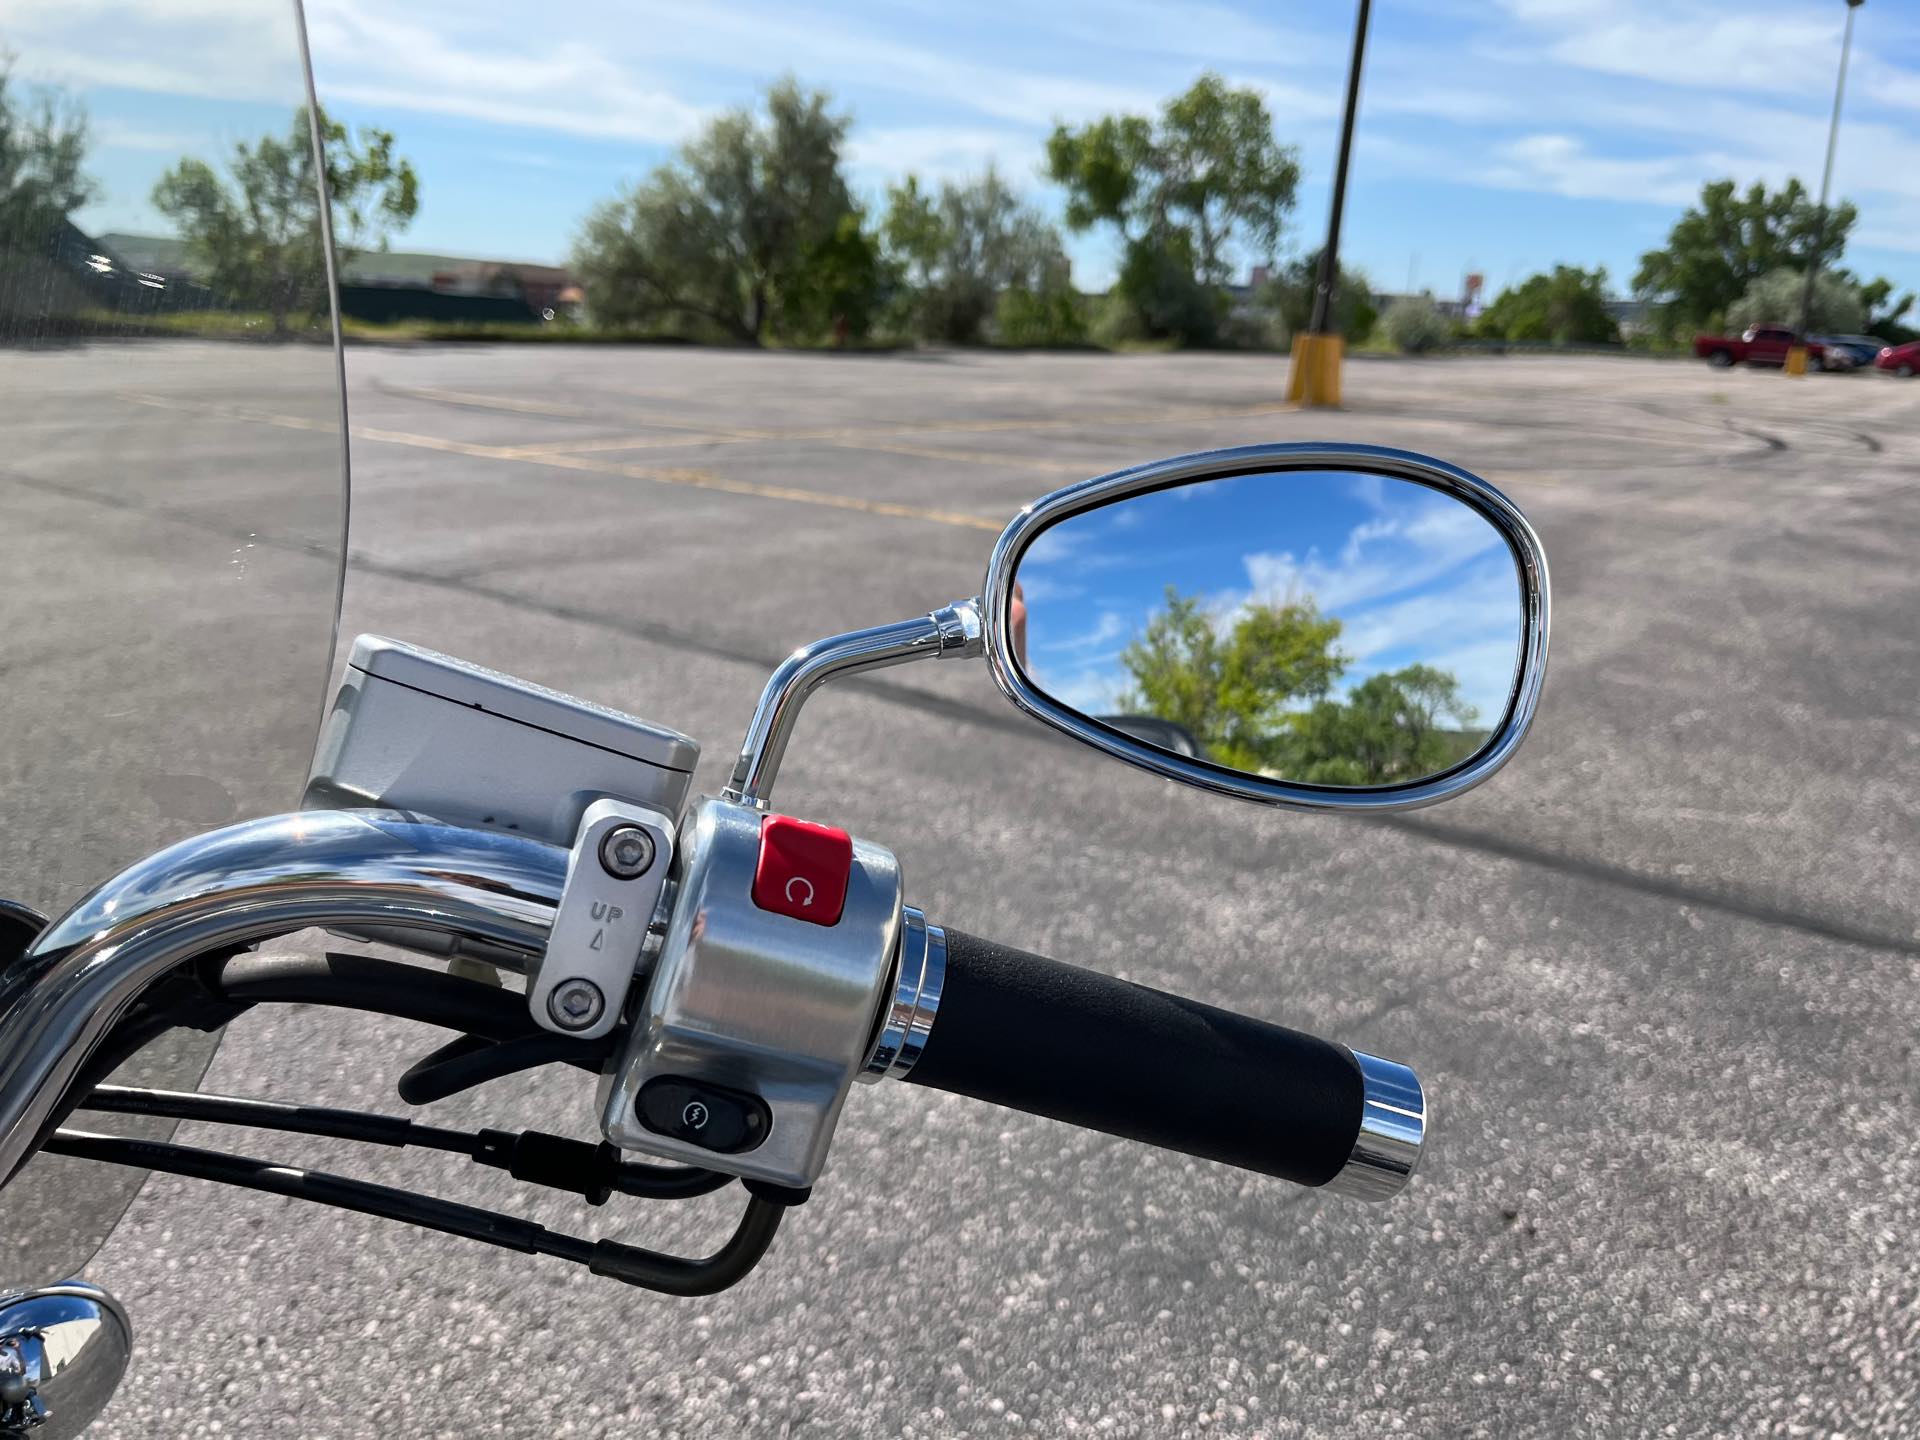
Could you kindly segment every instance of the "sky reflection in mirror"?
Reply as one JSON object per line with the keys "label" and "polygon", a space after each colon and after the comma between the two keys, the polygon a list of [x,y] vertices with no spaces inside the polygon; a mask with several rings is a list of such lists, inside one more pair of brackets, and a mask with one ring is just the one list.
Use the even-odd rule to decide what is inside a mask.
{"label": "sky reflection in mirror", "polygon": [[[1408,783],[1469,759],[1505,715],[1521,652],[1525,600],[1514,555],[1491,522],[1467,504],[1430,487],[1376,474],[1318,471],[1266,473],[1210,480],[1133,497],[1070,518],[1042,533],[1022,557],[1016,576],[1025,613],[1024,664],[1033,683],[1064,704],[1096,717],[1156,717],[1177,726],[1124,725],[1140,739],[1279,778],[1348,786]],[[1392,743],[1366,738],[1365,713],[1398,730]]]}

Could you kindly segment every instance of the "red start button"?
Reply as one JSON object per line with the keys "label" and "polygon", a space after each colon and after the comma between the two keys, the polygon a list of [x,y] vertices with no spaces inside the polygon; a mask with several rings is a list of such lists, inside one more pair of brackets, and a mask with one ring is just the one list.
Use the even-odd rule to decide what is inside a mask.
{"label": "red start button", "polygon": [[751,896],[758,908],[824,926],[836,925],[843,911],[852,862],[852,840],[846,831],[776,815],[763,817],[758,861]]}

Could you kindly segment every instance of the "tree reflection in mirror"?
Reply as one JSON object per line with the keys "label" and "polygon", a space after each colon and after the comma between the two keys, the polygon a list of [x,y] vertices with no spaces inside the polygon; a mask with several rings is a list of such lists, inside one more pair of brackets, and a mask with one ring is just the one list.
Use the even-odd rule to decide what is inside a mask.
{"label": "tree reflection in mirror", "polygon": [[1349,788],[1389,787],[1420,782],[1471,760],[1496,732],[1510,705],[1522,653],[1526,602],[1516,559],[1494,523],[1461,499],[1413,481],[1364,472],[1296,470],[1217,478],[1140,494],[1068,517],[1037,535],[1017,566],[1013,649],[1032,683],[1059,702],[1150,745],[1239,771],[1297,783]]}

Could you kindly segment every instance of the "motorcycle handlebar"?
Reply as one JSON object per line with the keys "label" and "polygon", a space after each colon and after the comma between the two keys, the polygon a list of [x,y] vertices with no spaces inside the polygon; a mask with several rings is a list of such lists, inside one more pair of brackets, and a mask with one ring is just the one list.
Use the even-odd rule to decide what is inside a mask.
{"label": "motorcycle handlebar", "polygon": [[945,931],[946,965],[938,1012],[918,1059],[906,1080],[1315,1187],[1369,1199],[1387,1199],[1406,1187],[1425,1136],[1425,1097],[1412,1070],[1318,1038],[950,930]]}

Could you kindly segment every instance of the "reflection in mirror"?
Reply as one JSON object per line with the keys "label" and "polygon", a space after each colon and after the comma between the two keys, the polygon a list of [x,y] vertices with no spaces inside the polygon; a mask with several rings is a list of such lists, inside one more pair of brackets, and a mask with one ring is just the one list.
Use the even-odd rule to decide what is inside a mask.
{"label": "reflection in mirror", "polygon": [[1135,495],[1066,518],[1038,534],[1018,561],[1008,633],[1016,662],[1035,686],[1061,704],[1159,749],[1270,779],[1343,789],[1416,784],[1468,761],[1484,748],[1507,713],[1522,655],[1526,598],[1514,554],[1493,522],[1459,498],[1411,481],[1359,471],[1287,471],[1218,478]]}

